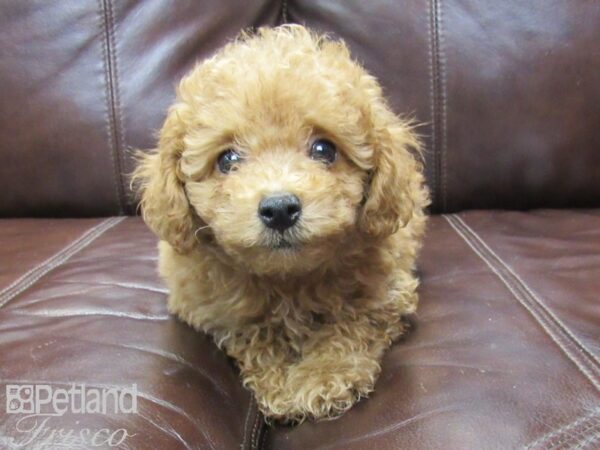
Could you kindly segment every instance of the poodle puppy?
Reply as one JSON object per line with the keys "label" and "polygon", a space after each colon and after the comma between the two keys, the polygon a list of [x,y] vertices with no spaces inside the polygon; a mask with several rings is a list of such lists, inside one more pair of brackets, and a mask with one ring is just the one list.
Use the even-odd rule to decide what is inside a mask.
{"label": "poodle puppy", "polygon": [[403,316],[416,311],[418,282],[412,271],[424,226],[428,192],[424,184],[418,141],[409,124],[392,113],[375,78],[351,58],[345,43],[315,34],[303,27],[289,25],[246,33],[197,66],[179,83],[176,102],[170,108],[155,151],[141,155],[133,180],[138,184],[144,220],[159,238],[159,271],[170,289],[169,310],[194,328],[208,334],[238,364],[244,385],[251,389],[262,412],[270,419],[292,422],[338,416],[373,390],[383,353],[405,328]]}

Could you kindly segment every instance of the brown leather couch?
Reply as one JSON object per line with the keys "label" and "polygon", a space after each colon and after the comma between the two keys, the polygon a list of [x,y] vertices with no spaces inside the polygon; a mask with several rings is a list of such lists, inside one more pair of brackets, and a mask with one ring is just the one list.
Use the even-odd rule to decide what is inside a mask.
{"label": "brown leather couch", "polygon": [[[46,435],[32,436],[17,423],[23,416],[9,412],[6,386],[36,384],[138,387],[138,413],[77,414],[74,410],[49,419],[47,430],[126,429],[129,434],[120,449],[415,449],[600,448],[600,125],[600,3],[596,0],[306,0],[297,1],[167,0],[6,0],[0,3],[0,211],[0,422],[0,448],[39,448]],[[156,275],[156,240],[139,218],[126,176],[134,167],[130,148],[150,148],[181,75],[245,27],[277,24],[295,21],[343,37],[361,62],[381,80],[395,110],[419,119],[427,151],[427,178],[433,194],[432,216],[419,264],[421,303],[413,332],[387,354],[375,393],[338,420],[288,427],[267,425],[239,381],[233,364],[205,337],[167,315],[165,287]]]}

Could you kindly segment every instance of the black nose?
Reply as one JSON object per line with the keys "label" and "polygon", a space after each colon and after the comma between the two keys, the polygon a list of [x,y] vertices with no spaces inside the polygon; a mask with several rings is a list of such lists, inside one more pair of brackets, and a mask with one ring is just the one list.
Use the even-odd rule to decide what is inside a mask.
{"label": "black nose", "polygon": [[301,213],[301,204],[299,200],[295,195],[287,194],[267,197],[261,200],[258,209],[258,214],[263,223],[268,227],[282,232],[296,223]]}

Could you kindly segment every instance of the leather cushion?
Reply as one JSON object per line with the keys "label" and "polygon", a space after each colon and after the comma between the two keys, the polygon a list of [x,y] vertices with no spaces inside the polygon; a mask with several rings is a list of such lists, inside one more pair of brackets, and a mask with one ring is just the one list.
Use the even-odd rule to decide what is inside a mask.
{"label": "leather cushion", "polygon": [[174,1],[154,0],[135,1],[83,0],[73,3],[12,0],[0,4],[0,82],[4,94],[0,107],[0,150],[5,162],[0,167],[0,216],[96,216],[134,212],[135,200],[128,188],[128,175],[133,170],[132,148],[150,148],[155,145],[154,133],[161,125],[178,79],[198,60],[205,58],[247,26],[275,25],[282,21],[297,22],[345,38],[356,58],[380,79],[393,108],[425,125],[419,128],[425,145],[427,179],[433,194],[433,211],[456,211],[468,208],[595,207],[600,205],[600,138],[596,128],[600,120],[600,52],[598,48],[600,4],[593,0],[520,0],[372,1],[343,0],[245,1],[243,7],[233,0]]}
{"label": "leather cushion", "polygon": [[451,212],[469,208],[511,208],[600,206],[600,135],[596,128],[600,119],[600,48],[597,44],[599,36],[600,4],[593,0],[451,0],[407,1],[381,0],[366,2],[358,0],[296,0],[288,2],[287,19],[342,37],[348,42],[355,57],[379,78],[395,112],[411,116],[424,125],[418,129],[425,143],[427,179],[433,194],[433,211]]}
{"label": "leather cushion", "polygon": [[[81,416],[68,415],[55,419],[64,428],[122,426],[137,435],[127,441],[130,448],[263,448],[282,449],[329,448],[361,449],[514,448],[534,444],[532,448],[543,448],[564,443],[594,445],[600,420],[600,367],[598,360],[600,311],[596,297],[600,275],[600,211],[541,211],[529,213],[482,211],[432,217],[419,263],[421,302],[413,331],[387,353],[375,393],[337,420],[293,427],[266,427],[239,381],[234,365],[205,337],[167,315],[165,290],[156,273],[156,240],[139,218],[108,219],[100,223],[82,222],[81,235],[68,239],[66,256],[18,294],[6,296],[0,309],[0,383],[37,383],[124,386],[137,383],[141,398],[139,415],[93,415],[76,425]],[[4,229],[18,230],[19,220],[0,222],[0,249],[7,238]],[[16,415],[3,415],[1,428],[13,434]],[[0,389],[0,404],[4,404],[4,387]],[[66,229],[73,229],[72,221],[64,221]],[[10,240],[21,238],[13,231]],[[26,226],[23,239],[30,234]]]}
{"label": "leather cushion", "polygon": [[27,0],[10,0],[0,3],[0,84],[3,94],[0,104],[0,154],[4,160],[0,167],[0,216],[36,216],[40,217],[103,216],[135,212],[135,201],[129,188],[129,176],[133,169],[133,149],[146,149],[155,146],[154,134],[164,119],[168,105],[173,101],[176,83],[197,61],[206,57],[246,27],[276,23],[281,5],[263,0],[246,0],[242,8],[233,0],[174,1],[154,0],[135,1],[81,0],[74,2],[42,2]]}

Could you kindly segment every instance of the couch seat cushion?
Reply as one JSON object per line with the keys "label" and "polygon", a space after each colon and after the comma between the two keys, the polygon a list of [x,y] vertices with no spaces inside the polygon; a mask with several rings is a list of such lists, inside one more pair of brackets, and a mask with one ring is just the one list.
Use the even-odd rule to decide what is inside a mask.
{"label": "couch seat cushion", "polygon": [[[0,381],[0,407],[6,404],[6,386],[34,384],[69,387],[72,383],[101,388],[138,386],[138,413],[77,414],[71,411],[49,419],[46,428],[75,430],[126,429],[127,438],[122,448],[198,448],[345,449],[552,448],[593,447],[600,444],[600,365],[598,360],[600,312],[600,211],[539,211],[526,213],[479,211],[432,217],[419,263],[421,302],[413,331],[387,353],[375,392],[340,419],[291,427],[265,425],[247,391],[242,388],[232,363],[207,338],[167,315],[166,290],[156,274],[156,240],[139,218],[60,220],[0,220],[0,231]],[[19,420],[25,416],[4,411],[0,417],[0,448],[32,438]]]}

